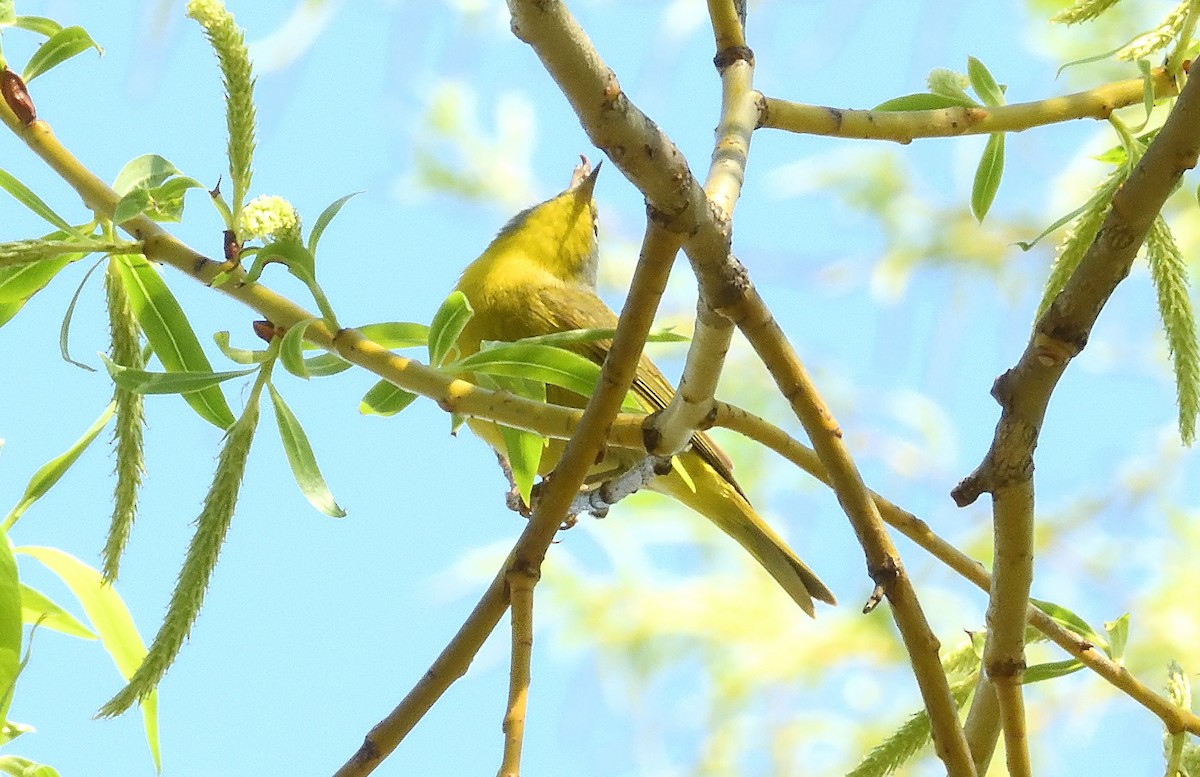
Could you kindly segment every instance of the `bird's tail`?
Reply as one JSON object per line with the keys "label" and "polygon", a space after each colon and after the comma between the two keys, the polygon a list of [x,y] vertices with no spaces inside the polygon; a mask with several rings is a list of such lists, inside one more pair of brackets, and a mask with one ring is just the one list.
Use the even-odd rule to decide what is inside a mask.
{"label": "bird's tail", "polygon": [[836,605],[835,597],[818,577],[762,519],[736,487],[720,475],[698,455],[685,453],[675,460],[686,471],[694,486],[694,490],[677,471],[656,479],[651,486],[653,490],[665,493],[706,517],[749,552],[807,614],[814,615],[813,598]]}

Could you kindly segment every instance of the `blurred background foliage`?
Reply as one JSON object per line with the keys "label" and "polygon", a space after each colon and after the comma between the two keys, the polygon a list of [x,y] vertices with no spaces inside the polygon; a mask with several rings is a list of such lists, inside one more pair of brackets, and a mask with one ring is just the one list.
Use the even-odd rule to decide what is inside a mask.
{"label": "blurred background foliage", "polygon": [[[1108,170],[1093,158],[1115,143],[1107,124],[1081,122],[1013,135],[997,204],[981,226],[971,214],[967,192],[983,138],[919,141],[907,146],[758,133],[735,223],[735,248],[830,402],[871,487],[920,517],[987,565],[991,533],[985,505],[956,510],[947,493],[982,457],[999,411],[987,393],[993,378],[1017,360],[1053,256],[1054,234],[1026,254],[1016,247],[1080,204]],[[730,542],[665,500],[639,495],[603,521],[584,520],[551,549],[539,593],[537,648],[572,666],[572,690],[604,700],[602,707],[562,710],[561,735],[576,739],[574,774],[788,775],[845,773],[920,706],[888,613],[859,614],[871,588],[860,553],[831,493],[759,447],[718,431],[752,500],[837,590],[842,605],[809,623]],[[1072,608],[1096,627],[1129,611],[1132,621],[1127,667],[1154,688],[1162,687],[1173,658],[1193,677],[1200,664],[1200,620],[1194,603],[1200,542],[1196,459],[1178,442],[1170,370],[1144,263],[1116,294],[1051,406],[1038,455],[1038,563],[1034,595]],[[361,74],[380,83],[374,110],[393,132],[378,169],[399,214],[422,203],[450,209],[468,202],[470,218],[499,226],[514,210],[563,187],[583,138],[552,84],[512,38],[500,0],[395,1],[374,3],[370,11],[405,36],[389,53],[390,74]],[[1097,23],[1062,28],[1046,20],[1069,3],[1029,0],[982,9],[928,2],[887,9],[859,0],[837,4],[751,0],[748,35],[758,61],[757,86],[776,97],[854,108],[921,89],[931,67],[965,68],[965,54],[979,55],[1008,87],[1008,102],[1038,99],[1137,75],[1131,64],[1109,61],[1055,71],[1069,61],[1114,49],[1159,20],[1171,4],[1127,0]],[[718,97],[704,4],[697,1],[580,0],[571,4],[633,99],[679,143],[699,176],[705,171]],[[1036,764],[1042,774],[1155,773],[1160,763],[1157,720],[1086,671],[1031,688],[1027,702]],[[267,129],[287,116],[299,71],[351,3],[299,1],[275,27],[249,26]],[[902,539],[899,548],[945,650],[961,648],[982,625],[986,597]],[[643,218],[640,196],[608,168],[601,177],[601,281],[609,301],[619,306],[633,266]],[[718,395],[802,434],[754,357],[737,338]],[[150,89],[179,34],[176,2],[148,3],[132,82]],[[467,550],[436,584],[469,599],[494,573],[510,544],[498,540]],[[1193,183],[1174,196],[1166,214],[1193,272],[1200,240]],[[694,307],[694,283],[681,260],[658,324],[688,331]],[[426,257],[446,288],[471,255],[448,234],[445,257]],[[682,348],[650,346],[667,375],[679,373]],[[425,321],[437,299],[385,315]],[[937,774],[941,765],[928,754],[899,773]],[[1034,644],[1029,663],[1063,658],[1056,648]],[[530,726],[555,714],[539,705],[536,669]],[[326,94],[333,117],[348,120],[357,112]],[[376,272],[394,259],[380,256],[362,270]],[[367,289],[364,308],[386,306]]]}

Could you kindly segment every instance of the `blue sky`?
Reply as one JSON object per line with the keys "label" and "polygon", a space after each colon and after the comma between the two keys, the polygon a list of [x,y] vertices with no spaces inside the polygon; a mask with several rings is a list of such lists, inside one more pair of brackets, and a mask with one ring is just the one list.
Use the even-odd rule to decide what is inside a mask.
{"label": "blue sky", "polygon": [[[488,448],[467,436],[451,439],[443,412],[423,401],[391,420],[361,417],[356,402],[374,379],[353,371],[332,379],[278,386],[309,431],[327,480],[350,516],[338,522],[312,511],[295,487],[268,417],[262,423],[233,529],[191,640],[161,687],[165,775],[330,773],[422,673],[469,611],[491,572],[472,549],[504,547],[522,526],[502,505],[503,482]],[[343,322],[428,321],[459,273],[514,211],[563,187],[579,152],[598,157],[530,50],[507,33],[502,5],[380,2],[337,3],[313,45],[258,79],[259,137],[253,192],[286,195],[310,222],[330,200],[360,190],[322,241],[321,279]],[[866,144],[759,132],[738,217],[734,246],[826,390],[871,483],[954,538],[979,538],[987,508],[953,510],[946,495],[985,450],[998,412],[986,390],[1022,349],[1047,257],[1008,251],[1005,273],[918,269],[898,299],[881,294],[883,234],[878,224],[809,181],[871,163],[878,149]],[[16,10],[85,26],[102,46],[33,82],[37,108],[69,148],[107,180],[139,153],[158,152],[204,183],[224,173],[224,113],[214,59],[179,3],[119,2],[99,4],[19,2]],[[1028,48],[1024,12],[1010,2],[946,11],[936,5],[773,3],[751,18],[759,89],[808,102],[863,108],[921,87],[932,66],[964,67],[968,53],[986,61],[1016,101],[1068,90],[1052,77],[1058,64]],[[1083,483],[1116,483],[1175,455],[1173,390],[1155,357],[1153,294],[1143,271],[1121,288],[1092,345],[1063,381],[1038,455],[1041,503],[1048,512],[1072,506]],[[0,502],[15,502],[31,472],[74,440],[105,406],[111,390],[104,373],[86,374],[57,358],[59,322],[85,266],[72,267],[1,331]],[[705,28],[679,35],[694,3],[668,3],[581,2],[577,13],[632,98],[676,140],[699,175],[705,168],[719,94]],[[99,723],[89,718],[121,681],[98,646],[41,632],[11,715],[40,729],[11,748],[70,774],[152,774],[137,714]],[[151,397],[147,489],[119,586],[147,641],[157,628],[215,460],[220,434],[174,397]],[[550,636],[539,641],[526,759],[531,771],[568,775],[652,773],[629,752],[635,725],[590,653]],[[507,663],[503,625],[476,662],[379,774],[485,773],[498,764]],[[1094,546],[1078,546],[1039,580],[1095,624],[1129,609],[1128,582],[1151,573],[1162,510],[1116,504],[1091,516],[1104,531]],[[111,461],[99,445],[13,530],[14,543],[59,546],[96,565],[109,515]],[[784,528],[852,610],[867,591],[860,553],[828,493],[803,486],[769,490],[761,502],[779,514],[805,516]],[[1040,226],[1066,209],[1045,181],[1066,168],[1098,126],[1079,124],[1013,136],[996,212]],[[469,167],[491,184],[505,182],[504,201],[466,201],[418,185],[414,148],[460,164],[459,147],[434,137],[424,120],[433,97],[454,93],[468,83],[477,101],[466,136],[487,141]],[[1134,774],[1157,768],[1157,721],[1127,702],[1099,726],[1077,717],[1066,721],[1082,742],[1074,755],[1043,746],[1047,774],[1074,774],[1081,752],[1120,760]],[[965,207],[979,138],[913,144],[897,156],[921,198],[942,207]],[[641,218],[641,198],[613,168],[597,184],[610,281],[628,269]],[[209,290],[167,276],[203,341],[220,329],[250,348],[252,314]],[[70,220],[87,219],[74,196],[12,138],[0,140],[0,166],[23,179]],[[75,313],[72,353],[94,365],[106,342],[102,291],[94,276]],[[177,234],[211,256],[220,252],[220,221],[197,193]],[[972,593],[930,613],[947,640],[982,624],[982,598]],[[230,2],[252,42],[278,30],[291,8]],[[1160,487],[1172,504],[1195,504],[1195,462],[1185,454]],[[1088,576],[1089,559],[1149,533],[1148,550],[1123,557],[1113,578]],[[604,523],[565,537],[562,550],[603,566]],[[11,203],[0,204],[0,241],[41,233],[42,225]],[[941,586],[950,580],[906,544],[909,567]],[[691,308],[682,266],[668,313]],[[30,581],[62,600],[66,594],[29,565]],[[300,300],[304,293],[279,272],[266,281]],[[9,60],[21,62],[24,35],[4,39]],[[247,391],[232,383],[225,394],[239,408]]]}

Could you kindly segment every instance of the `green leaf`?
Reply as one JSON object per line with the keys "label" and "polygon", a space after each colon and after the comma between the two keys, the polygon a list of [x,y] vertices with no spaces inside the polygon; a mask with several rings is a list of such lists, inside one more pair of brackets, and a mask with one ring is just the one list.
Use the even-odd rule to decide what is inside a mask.
{"label": "green leaf", "polygon": [[20,310],[24,305],[26,300],[20,300],[16,302],[0,302],[0,328],[13,318]]}
{"label": "green leaf", "polygon": [[151,198],[149,191],[143,188],[135,188],[121,197],[114,209],[112,220],[115,224],[121,224],[139,215],[149,207]]}
{"label": "green leaf", "polygon": [[[211,372],[212,368],[182,309],[157,271],[143,256],[122,255],[113,257],[130,301],[131,307],[155,354],[169,372]],[[222,429],[226,429],[234,423],[232,412],[219,388],[211,386],[206,389],[185,394],[184,399],[201,417]]]}
{"label": "green leaf", "polygon": [[18,28],[33,32],[41,35],[47,38],[51,37],[62,29],[62,26],[57,22],[49,18],[36,16],[23,15],[21,16],[16,16],[13,25]]}
{"label": "green leaf", "polygon": [[0,0],[0,27],[10,26],[15,24],[16,18],[13,0]]}
{"label": "green leaf", "polygon": [[309,318],[289,327],[281,341],[279,356],[280,362],[289,373],[306,380],[311,377],[303,354],[304,335],[308,327],[318,319]]}
{"label": "green leaf", "polygon": [[69,331],[76,305],[84,287],[90,277],[100,264],[101,259],[93,265],[84,275],[71,299],[60,327],[60,354],[65,361],[89,372],[95,372],[95,368],[72,359],[69,353]]}
{"label": "green leaf", "polygon": [[969,56],[967,74],[973,89],[986,106],[996,107],[1005,105],[1004,90],[995,80],[990,72],[982,62],[973,56]]}
{"label": "green leaf", "polygon": [[61,607],[43,593],[25,584],[21,584],[22,621],[27,624],[38,624],[67,635],[89,640],[97,639],[96,634],[89,629],[69,612]]}
{"label": "green leaf", "polygon": [[357,328],[360,333],[385,348],[392,349],[400,349],[427,345],[429,340],[429,326],[408,322],[384,322],[365,325]]}
{"label": "green leaf", "polygon": [[[508,462],[515,486],[525,505],[530,505],[532,488],[538,472],[542,455],[547,441],[539,434],[500,425],[499,429],[505,444],[505,456]],[[513,378],[496,378],[499,387],[521,397],[544,403],[546,399],[545,385],[539,383]]]}
{"label": "green leaf", "polygon": [[364,396],[360,402],[359,412],[364,415],[370,415],[391,416],[397,414],[415,401],[418,395],[400,388],[385,380],[381,380],[374,385]]}
{"label": "green leaf", "polygon": [[243,370],[220,372],[154,372],[123,367],[112,362],[107,356],[99,354],[114,382],[121,388],[140,394],[186,394],[205,390],[227,380],[246,376],[257,371],[259,367],[253,367]]}
{"label": "green leaf", "polygon": [[181,175],[179,170],[168,160],[156,154],[147,154],[136,158],[125,165],[114,182],[113,188],[123,196],[114,210],[113,221],[120,224],[142,213],[157,221],[177,222],[181,220],[184,207],[184,196],[189,189],[206,188],[195,179]]}
{"label": "green leaf", "polygon": [[977,107],[975,101],[945,94],[923,93],[915,93],[890,99],[876,106],[872,110],[876,111],[893,112],[932,110],[962,107]]}
{"label": "green leaf", "polygon": [[146,190],[159,186],[173,176],[181,174],[173,163],[161,156],[154,154],[146,154],[135,158],[126,164],[118,174],[111,187],[118,193],[123,196],[140,189]]}
{"label": "green leaf", "polygon": [[[514,342],[521,344],[536,344],[543,345],[564,346],[601,341],[612,340],[616,330],[612,328],[597,328],[595,329],[575,329],[543,335],[524,338]],[[668,343],[688,342],[690,338],[667,329],[648,334],[645,342]]]}
{"label": "green leaf", "polygon": [[67,234],[82,236],[77,230],[54,211],[31,190],[8,172],[0,168],[0,186],[18,201],[39,216]]}
{"label": "green leaf", "polygon": [[1061,626],[1083,638],[1087,642],[1107,652],[1108,648],[1108,641],[1101,636],[1085,621],[1069,609],[1048,601],[1035,599],[1031,597],[1030,602]]}
{"label": "green leaf", "polygon": [[991,206],[1001,181],[1004,163],[1004,133],[993,133],[989,137],[975,175],[971,200],[972,211],[978,221],[982,222]]}
{"label": "green leaf", "polygon": [[583,396],[591,396],[600,375],[600,367],[589,359],[573,352],[550,346],[519,342],[504,344],[478,352],[445,367],[446,371],[455,374],[474,372],[533,380],[565,388]]}
{"label": "green leaf", "polygon": [[463,329],[472,316],[473,311],[465,295],[460,291],[456,290],[449,295],[436,312],[428,331],[428,343],[431,366],[436,367],[442,363],[456,342]]}
{"label": "green leaf", "polygon": [[47,285],[65,267],[86,254],[63,254],[53,258],[31,264],[0,269],[0,303],[23,303]]}
{"label": "green leaf", "polygon": [[0,699],[0,721],[6,721],[9,708],[11,704],[16,681],[21,669],[22,623],[22,601],[16,561],[6,532],[0,532]]}
{"label": "green leaf", "polygon": [[150,218],[156,221],[178,223],[182,220],[184,209],[186,192],[193,189],[207,190],[205,186],[193,178],[180,176],[173,178],[160,185],[149,190],[150,201],[144,212]]}
{"label": "green leaf", "polygon": [[42,43],[30,58],[22,73],[22,78],[27,84],[41,74],[90,48],[95,48],[99,54],[103,55],[103,50],[81,26],[71,26],[59,30]]}
{"label": "green leaf", "polygon": [[1023,251],[1027,251],[1031,249],[1047,236],[1068,223],[1092,206],[1092,203],[1089,201],[1067,214],[1061,217],[1046,228],[1034,238],[1030,241],[1017,241],[1016,243]]}
{"label": "green leaf", "polygon": [[297,484],[307,500],[319,511],[331,517],[338,518],[345,517],[346,513],[335,501],[320,471],[313,451],[302,426],[273,385],[268,382],[267,386],[274,406],[276,419],[285,453]]}
{"label": "green leaf", "polygon": [[[147,652],[127,607],[113,586],[106,583],[99,572],[70,555],[56,548],[26,546],[16,548],[15,552],[37,560],[57,575],[76,597],[122,677],[128,680],[138,668]],[[141,706],[145,734],[156,769],[161,771],[161,759],[159,743],[157,711],[157,695],[156,690],[141,700]]]}
{"label": "green leaf", "polygon": [[1123,665],[1124,654],[1128,639],[1130,618],[1129,614],[1125,613],[1113,621],[1105,622],[1104,627],[1110,646],[1107,652],[1110,658],[1119,665]]}
{"label": "green leaf", "polygon": [[338,199],[325,208],[316,220],[310,232],[307,243],[307,250],[315,256],[318,243],[323,233],[331,221],[348,201],[362,192],[354,192]]}
{"label": "green leaf", "polygon": [[223,354],[232,361],[239,364],[260,364],[268,358],[268,352],[264,350],[254,350],[235,348],[230,345],[230,333],[226,331],[219,331],[213,334],[214,341]]}
{"label": "green leaf", "polygon": [[60,777],[59,773],[50,766],[38,763],[27,758],[13,755],[0,756],[0,773],[14,777]]}
{"label": "green leaf", "polygon": [[327,353],[317,356],[304,359],[304,368],[310,377],[324,377],[338,374],[350,369],[353,365],[335,354]]}
{"label": "green leaf", "polygon": [[1023,683],[1028,684],[1069,675],[1083,668],[1083,664],[1074,658],[1059,661],[1044,663],[1028,667],[1024,672]]}
{"label": "green leaf", "polygon": [[63,453],[44,464],[31,478],[20,501],[9,513],[0,527],[7,532],[28,508],[48,492],[62,477],[96,438],[115,413],[115,403],[110,403],[88,430]]}
{"label": "green leaf", "polygon": [[315,257],[300,243],[293,240],[278,240],[270,243],[254,252],[254,259],[244,279],[245,284],[257,282],[266,265],[272,263],[281,263],[294,275],[307,284],[313,282],[315,277]]}

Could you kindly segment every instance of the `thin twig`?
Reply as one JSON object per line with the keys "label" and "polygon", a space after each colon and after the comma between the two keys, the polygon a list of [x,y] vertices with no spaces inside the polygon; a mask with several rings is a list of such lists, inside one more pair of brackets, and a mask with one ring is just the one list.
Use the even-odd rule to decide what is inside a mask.
{"label": "thin twig", "polygon": [[[722,106],[710,166],[704,190],[715,212],[726,222],[731,218],[742,189],[751,140],[757,119],[757,107],[753,86],[753,58],[747,47],[738,13],[731,0],[708,0],[717,52],[714,60],[721,78]],[[685,447],[709,413],[733,334],[733,322],[713,311],[703,296],[698,300],[695,325],[684,368],[675,393],[666,409],[649,422],[648,434],[652,429],[655,453],[663,455],[677,452]],[[708,265],[722,262],[729,251],[728,240],[687,246],[690,253],[700,250],[716,251],[718,255],[705,258],[700,263]]]}
{"label": "thin twig", "polygon": [[972,700],[971,706],[964,724],[964,730],[976,769],[977,774],[984,775],[988,772],[1001,729],[1000,711],[993,685],[984,671],[980,671]]}
{"label": "thin twig", "polygon": [[507,577],[510,599],[511,627],[512,631],[510,681],[508,704],[502,727],[504,738],[503,758],[498,777],[520,777],[520,763],[531,674],[532,649],[534,636],[533,623],[534,589],[538,575],[513,567]]}
{"label": "thin twig", "polygon": [[[906,144],[915,139],[1019,131],[1046,125],[1087,118],[1105,120],[1117,109],[1143,103],[1145,83],[1140,77],[1111,83],[1078,93],[997,107],[961,107],[912,111],[853,110],[795,103],[765,96],[761,100],[761,127],[799,133],[832,136],[851,139],[888,140]],[[1155,68],[1150,75],[1155,99],[1175,95],[1179,89],[1166,68]]]}
{"label": "thin twig", "polygon": [[1004,734],[1009,777],[1031,777],[1023,698],[1023,677],[1026,664],[1024,649],[1026,615],[1033,575],[1034,501],[1033,481],[1031,476],[994,492],[993,538],[994,558],[989,604],[986,617],[987,631],[983,660],[984,669],[994,688]]}

